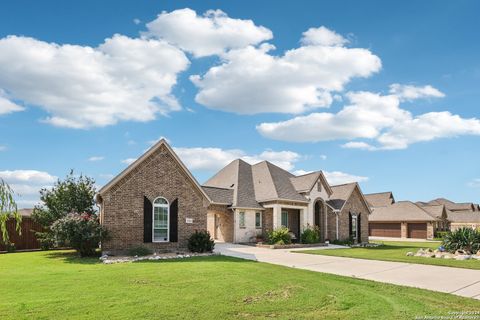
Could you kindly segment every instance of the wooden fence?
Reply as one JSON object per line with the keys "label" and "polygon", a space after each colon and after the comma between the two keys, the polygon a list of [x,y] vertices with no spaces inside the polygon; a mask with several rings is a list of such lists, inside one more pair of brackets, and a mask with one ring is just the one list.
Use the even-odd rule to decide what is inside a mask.
{"label": "wooden fence", "polygon": [[[7,228],[9,235],[10,242],[15,244],[16,250],[25,250],[40,249],[40,244],[35,235],[35,232],[42,231],[42,227],[38,224],[33,221],[31,217],[26,217],[22,217],[21,230],[21,235],[18,234],[16,230],[16,222],[11,218],[7,223]],[[0,251],[4,251],[6,250],[3,244],[3,241],[0,241]],[[1,235],[0,236],[0,240],[2,240]]]}

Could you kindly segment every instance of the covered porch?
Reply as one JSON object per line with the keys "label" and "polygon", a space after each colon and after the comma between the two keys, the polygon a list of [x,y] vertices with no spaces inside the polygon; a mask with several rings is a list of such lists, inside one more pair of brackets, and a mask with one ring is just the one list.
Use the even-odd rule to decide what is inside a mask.
{"label": "covered porch", "polygon": [[272,204],[265,204],[264,207],[270,209],[271,209],[272,219],[272,229],[274,230],[279,228],[283,226],[289,229],[292,234],[292,242],[299,242],[301,233],[305,227],[309,224],[307,211],[308,209],[307,204],[303,205],[282,203],[274,203]]}

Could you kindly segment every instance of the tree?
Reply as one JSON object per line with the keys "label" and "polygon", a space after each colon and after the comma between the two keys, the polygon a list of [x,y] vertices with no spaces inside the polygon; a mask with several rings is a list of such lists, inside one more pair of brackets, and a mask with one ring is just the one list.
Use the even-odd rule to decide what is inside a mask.
{"label": "tree", "polygon": [[37,237],[40,241],[44,249],[51,248],[54,244],[54,235],[50,228],[54,222],[65,217],[68,213],[85,213],[89,215],[96,214],[94,197],[96,193],[95,182],[93,179],[83,175],[75,176],[72,169],[64,180],[58,180],[51,189],[43,188],[40,192],[40,199],[43,204],[35,206],[32,216],[35,221],[43,226],[45,232],[38,232]]}
{"label": "tree", "polygon": [[14,199],[14,193],[10,186],[0,178],[0,228],[1,238],[4,244],[7,245],[9,244],[9,236],[7,228],[7,221],[12,218],[16,221],[16,230],[19,234],[21,231],[20,227],[22,218],[17,209],[17,205]]}

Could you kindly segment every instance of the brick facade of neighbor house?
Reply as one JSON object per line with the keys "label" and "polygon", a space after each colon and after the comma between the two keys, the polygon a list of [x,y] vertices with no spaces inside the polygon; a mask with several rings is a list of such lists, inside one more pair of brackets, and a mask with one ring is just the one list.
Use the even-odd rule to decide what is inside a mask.
{"label": "brick facade of neighbor house", "polygon": [[[101,193],[101,221],[111,235],[111,239],[102,243],[102,251],[116,253],[124,251],[136,246],[145,246],[157,252],[181,249],[186,249],[189,236],[196,230],[207,230],[207,208],[208,204],[201,192],[195,185],[182,167],[165,145],[161,145],[157,149],[103,193]],[[171,204],[174,200],[178,199],[178,242],[144,242],[144,196],[152,203],[158,197],[163,197]],[[187,223],[186,218],[193,219],[193,223]]]}
{"label": "brick facade of neighbor house", "polygon": [[[368,242],[369,222],[368,217],[369,213],[369,209],[363,200],[361,195],[361,191],[356,186],[351,195],[343,206],[342,210],[338,214],[338,240],[344,241],[350,239],[350,232],[349,228],[350,226],[349,213],[360,214],[361,220],[360,225],[361,231],[360,242]],[[328,208],[328,237],[330,241],[336,240],[336,230],[337,226],[336,215],[331,208]]]}

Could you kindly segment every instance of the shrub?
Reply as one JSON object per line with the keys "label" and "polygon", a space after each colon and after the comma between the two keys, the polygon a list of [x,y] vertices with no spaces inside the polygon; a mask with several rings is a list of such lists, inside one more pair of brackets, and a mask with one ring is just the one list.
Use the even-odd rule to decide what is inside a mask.
{"label": "shrub", "polygon": [[197,230],[189,237],[188,242],[188,249],[192,252],[196,252],[200,253],[207,252],[212,252],[214,248],[214,242],[211,238],[210,234],[207,230],[203,230],[199,231]]}
{"label": "shrub", "polygon": [[281,227],[276,229],[269,232],[268,233],[268,242],[270,245],[279,244],[290,244],[292,241],[289,229],[285,227]]}
{"label": "shrub", "polygon": [[448,233],[448,231],[437,231],[435,234],[435,238],[442,239],[446,238],[445,237]]}
{"label": "shrub", "polygon": [[320,231],[318,227],[319,226],[312,227],[308,224],[307,226],[301,234],[300,238],[302,243],[306,244],[310,244],[317,243],[320,241]]}
{"label": "shrub", "polygon": [[480,231],[469,228],[464,227],[452,232],[448,232],[445,236],[442,244],[445,249],[450,252],[454,252],[457,250],[462,250],[470,252],[477,252],[480,248]]}
{"label": "shrub", "polygon": [[85,213],[80,214],[76,213],[70,213],[65,217],[60,219],[53,223],[51,230],[58,241],[70,246],[76,250],[82,257],[95,255],[100,242],[107,239],[108,235],[107,232],[103,226],[101,226],[96,215]]}
{"label": "shrub", "polygon": [[6,250],[8,253],[12,253],[16,252],[16,247],[14,243],[9,242],[9,243],[6,244]]}
{"label": "shrub", "polygon": [[145,256],[150,255],[154,252],[152,250],[144,246],[137,246],[131,248],[127,251],[127,255],[132,256]]}

